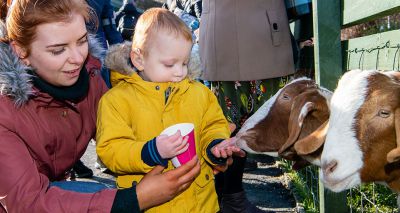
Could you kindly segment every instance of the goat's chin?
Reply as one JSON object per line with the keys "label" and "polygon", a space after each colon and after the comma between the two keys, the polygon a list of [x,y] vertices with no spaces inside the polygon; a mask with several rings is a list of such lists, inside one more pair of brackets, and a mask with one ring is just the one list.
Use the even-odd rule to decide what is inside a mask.
{"label": "goat's chin", "polygon": [[320,167],[321,165],[321,161],[319,157],[304,156],[300,156],[302,157],[307,161],[313,165]]}
{"label": "goat's chin", "polygon": [[247,145],[247,141],[241,138],[239,138],[236,142],[237,146],[248,153],[253,154],[262,154],[274,157],[278,157],[278,152],[262,152],[256,151],[252,149]]}
{"label": "goat's chin", "polygon": [[361,181],[359,173],[357,172],[345,177],[341,178],[342,179],[337,178],[325,177],[320,170],[320,178],[322,181],[325,187],[334,192],[339,192],[352,188],[361,184]]}

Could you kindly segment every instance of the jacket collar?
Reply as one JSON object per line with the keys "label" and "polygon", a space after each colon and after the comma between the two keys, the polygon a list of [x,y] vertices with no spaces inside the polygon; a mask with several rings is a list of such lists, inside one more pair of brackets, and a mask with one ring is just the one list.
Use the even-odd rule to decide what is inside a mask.
{"label": "jacket collar", "polygon": [[[132,77],[136,70],[131,64],[130,62],[131,42],[126,42],[121,44],[117,44],[110,47],[105,59],[105,66],[111,70],[111,81],[113,85],[117,84],[121,81],[129,81],[128,79]],[[188,74],[187,78],[191,81],[198,79],[202,74],[200,58],[198,44],[193,45],[193,46],[188,66]]]}
{"label": "jacket collar", "polygon": [[111,72],[111,79],[120,79],[120,81],[123,81],[133,85],[139,92],[149,96],[150,97],[157,98],[161,96],[166,97],[164,96],[174,97],[174,99],[178,100],[180,96],[188,90],[190,86],[192,81],[187,78],[179,82],[167,82],[161,83],[144,81],[136,72],[131,74],[130,77],[117,72]]}
{"label": "jacket collar", "polygon": [[[27,102],[32,95],[35,94],[35,90],[32,85],[32,77],[29,73],[29,71],[33,71],[32,67],[24,65],[14,53],[10,46],[5,43],[0,43],[0,95],[10,96],[13,99],[16,106],[20,106]],[[90,55],[102,61],[102,59],[105,54],[105,50],[101,46],[100,42],[96,39],[94,35],[89,35],[89,51]],[[6,30],[3,23],[0,23],[0,36],[6,35]]]}

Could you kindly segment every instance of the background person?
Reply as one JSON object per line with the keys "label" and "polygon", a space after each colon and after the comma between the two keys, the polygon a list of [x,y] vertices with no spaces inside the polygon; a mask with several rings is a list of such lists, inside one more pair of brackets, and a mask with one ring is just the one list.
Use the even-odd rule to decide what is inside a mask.
{"label": "background person", "polygon": [[138,10],[136,6],[136,1],[134,0],[123,0],[123,4],[119,10],[117,11],[115,20],[117,24],[117,29],[121,34],[124,40],[127,41],[131,41],[137,21],[139,17],[142,14]]}
{"label": "background person", "polygon": [[[204,72],[202,79],[211,81],[212,88],[216,95],[225,115],[229,122],[235,123],[238,131],[246,119],[252,115],[260,106],[288,82],[289,78],[294,72],[294,67],[289,25],[288,23],[284,1],[278,0],[265,1],[249,0],[203,0],[203,4],[200,28],[200,38],[199,43]],[[221,199],[222,212],[262,212],[249,202],[243,189],[242,178],[246,159],[235,157],[232,166],[225,172],[216,177],[217,190]]]}
{"label": "background person", "polygon": [[[95,22],[99,24],[96,29],[96,36],[100,41],[104,49],[108,49],[109,46],[112,45],[123,42],[123,39],[119,31],[117,31],[113,8],[111,5],[110,0],[87,0],[89,5],[94,11],[99,20]],[[101,74],[109,89],[111,87],[109,70],[102,67]],[[89,27],[94,25],[93,24],[89,24]]]}

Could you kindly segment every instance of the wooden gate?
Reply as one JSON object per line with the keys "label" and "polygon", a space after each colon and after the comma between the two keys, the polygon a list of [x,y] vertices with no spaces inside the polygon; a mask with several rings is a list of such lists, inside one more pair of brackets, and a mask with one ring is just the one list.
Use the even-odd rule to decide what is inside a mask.
{"label": "wooden gate", "polygon": [[[356,69],[399,70],[400,64],[400,30],[395,30],[352,39],[345,41],[341,41],[341,29],[380,18],[400,11],[400,0],[313,0],[313,19],[314,41],[315,80],[321,85],[331,90],[335,89],[339,78],[346,70]],[[322,182],[320,184],[320,212],[349,212],[346,202],[346,193],[328,193],[323,188]]]}

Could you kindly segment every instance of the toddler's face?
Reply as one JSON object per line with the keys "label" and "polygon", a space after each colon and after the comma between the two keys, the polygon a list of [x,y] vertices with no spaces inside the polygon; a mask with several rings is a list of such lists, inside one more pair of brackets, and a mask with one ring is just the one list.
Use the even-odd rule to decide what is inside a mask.
{"label": "toddler's face", "polygon": [[144,80],[154,82],[179,82],[183,80],[187,75],[188,71],[188,63],[192,46],[192,42],[187,40],[182,36],[177,36],[171,33],[160,31],[149,42],[149,48],[148,53],[143,59],[143,70],[140,74]]}

